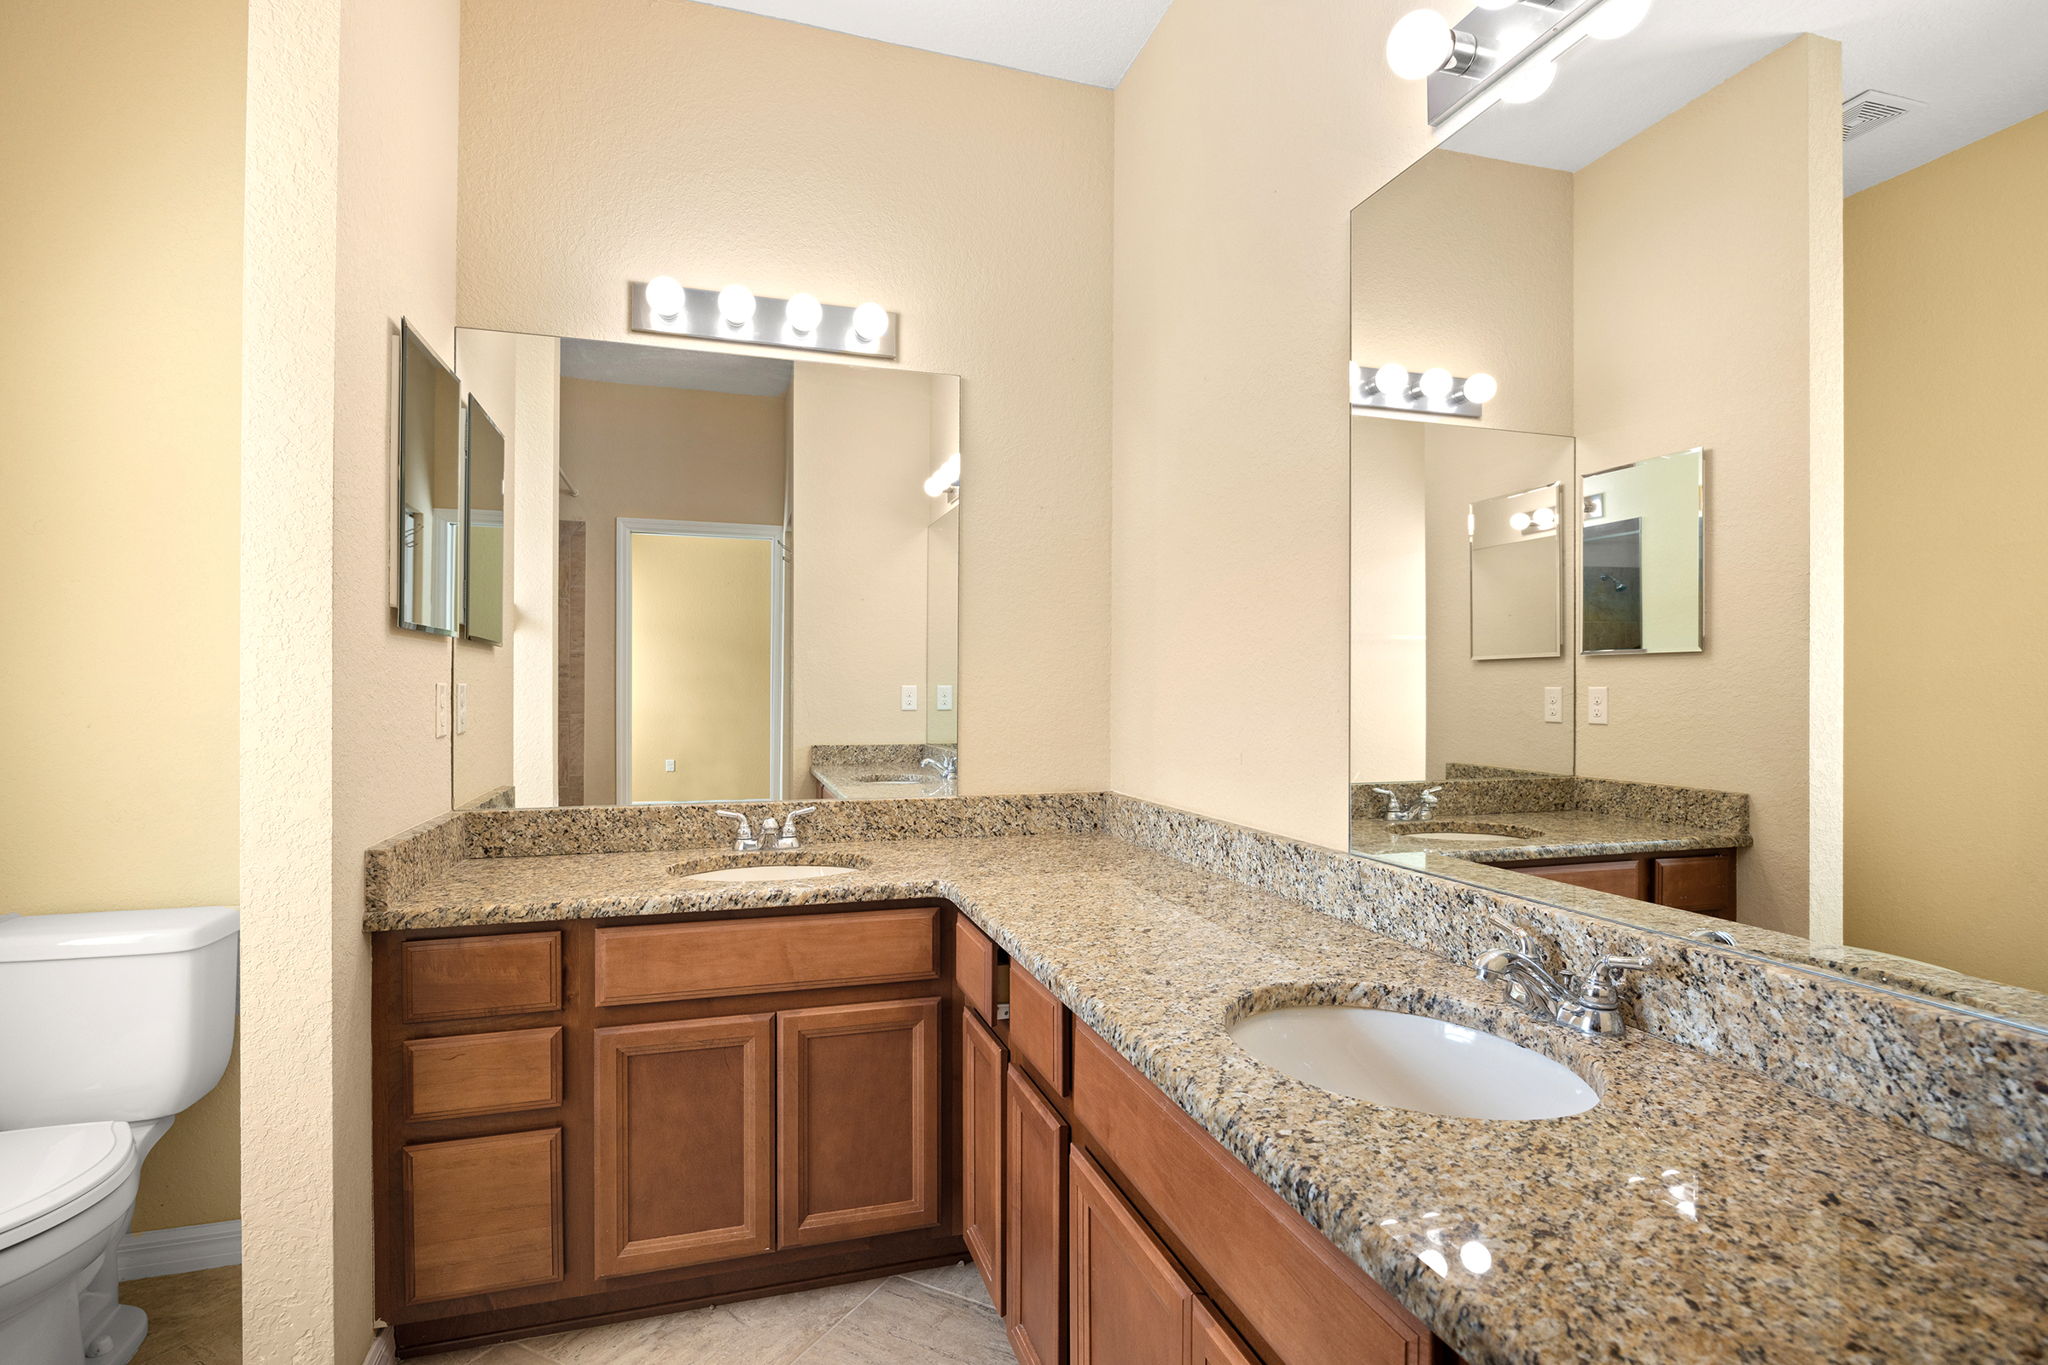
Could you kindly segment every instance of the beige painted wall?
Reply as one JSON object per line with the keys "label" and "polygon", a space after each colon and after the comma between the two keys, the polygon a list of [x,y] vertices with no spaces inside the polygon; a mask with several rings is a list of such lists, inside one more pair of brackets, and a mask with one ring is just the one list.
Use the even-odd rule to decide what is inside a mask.
{"label": "beige painted wall", "polygon": [[[1824,39],[1798,38],[1575,175],[1575,406],[1581,473],[1699,446],[1708,446],[1707,653],[1581,658],[1577,685],[1609,687],[1611,724],[1579,727],[1578,770],[1585,775],[1749,792],[1756,846],[1740,860],[1742,919],[1792,933],[1807,932],[1810,885],[1822,901],[1816,932],[1825,937],[1831,867],[1816,851],[1809,779],[1813,732],[1828,722],[1810,709],[1809,640],[1836,628],[1814,606],[1815,507],[1808,486],[1839,461],[1839,414],[1815,357],[1832,352],[1839,316],[1840,48]],[[1835,198],[1813,193],[1832,182]]]}
{"label": "beige painted wall", "polygon": [[2041,717],[2041,679],[2048,674],[2048,539],[2041,534],[2040,509],[2048,504],[2048,470],[2036,407],[2022,390],[1959,406],[1923,380],[1930,357],[1956,376],[2039,376],[2048,365],[2048,258],[2040,244],[2048,207],[2048,115],[2038,116],[1849,198],[1845,212],[1848,391],[1848,777],[1845,920],[1847,942],[2048,991],[2048,926],[2037,886],[2010,856],[1952,857],[1927,835],[1928,801],[1965,816],[1987,849],[2021,849],[2042,818],[2048,739]]}
{"label": "beige painted wall", "polygon": [[631,541],[632,796],[642,802],[762,799],[769,795],[771,770],[769,694],[772,677],[770,594],[773,562],[780,548],[768,540],[636,534]]}
{"label": "beige painted wall", "polygon": [[567,378],[560,381],[560,464],[579,495],[563,494],[558,502],[562,519],[586,521],[585,680],[585,801],[611,805],[616,798],[616,600],[617,520],[622,517],[780,525],[784,518],[788,397],[741,395]]}
{"label": "beige painted wall", "polygon": [[[1339,848],[1347,842],[1347,434],[1345,367],[1350,355],[1347,215],[1359,200],[1415,159],[1429,143],[1422,87],[1393,79],[1377,55],[1408,0],[1290,0],[1278,22],[1273,7],[1236,0],[1176,0],[1116,93],[1115,389],[1113,785],[1127,793]],[[1231,307],[1230,326],[1217,326],[1218,307]]]}
{"label": "beige painted wall", "polygon": [[1351,584],[1350,726],[1351,782],[1379,783],[1420,779],[1428,775],[1428,584],[1425,529],[1424,423],[1354,415],[1352,419],[1350,508]]}
{"label": "beige painted wall", "polygon": [[1360,205],[1351,218],[1352,360],[1369,367],[1394,362],[1416,371],[1440,365],[1459,375],[1491,373],[1502,386],[1481,422],[1459,421],[1453,424],[1561,434],[1572,432],[1573,378],[1569,339],[1572,313],[1572,176],[1565,172],[1442,150],[1421,160]]}
{"label": "beige painted wall", "polygon": [[403,315],[444,355],[452,348],[458,7],[454,0],[251,0],[244,235],[241,829],[245,1031],[243,1355],[262,1362],[357,1362],[365,1355],[373,1322],[367,938],[361,933],[363,849],[448,807],[449,743],[433,736],[433,684],[448,679],[448,642],[394,630],[388,600],[391,336]]}
{"label": "beige painted wall", "polygon": [[[694,4],[591,0],[574,5],[468,0],[464,30],[460,315],[465,325],[624,340],[626,281],[670,272],[695,285],[741,280],[767,296],[807,290],[831,302],[877,298],[903,315],[901,368],[960,374],[974,493],[963,508],[962,655],[964,776],[970,792],[1097,789],[1108,782],[1108,512],[1111,96],[1106,91]],[[735,97],[734,92],[773,88],[775,100]]]}
{"label": "beige painted wall", "polygon": [[[13,188],[0,219],[0,258],[7,262],[8,325],[0,344],[0,423],[6,430],[8,533],[0,542],[0,629],[13,644],[0,659],[0,697],[7,779],[0,791],[0,915],[237,902],[235,598],[245,24],[240,0],[198,0],[174,9],[138,9],[115,22],[91,8],[29,3],[0,8],[0,182]],[[140,1230],[237,1218],[237,1073],[232,1065],[222,1085],[179,1119],[145,1167],[135,1225]],[[119,856],[109,856],[109,797],[119,799]],[[117,327],[91,299],[120,309]]]}
{"label": "beige painted wall", "polygon": [[[926,741],[937,744],[957,744],[959,711],[958,678],[960,518],[957,507],[932,520],[926,532]],[[954,687],[954,706],[942,710],[936,689],[942,685]]]}

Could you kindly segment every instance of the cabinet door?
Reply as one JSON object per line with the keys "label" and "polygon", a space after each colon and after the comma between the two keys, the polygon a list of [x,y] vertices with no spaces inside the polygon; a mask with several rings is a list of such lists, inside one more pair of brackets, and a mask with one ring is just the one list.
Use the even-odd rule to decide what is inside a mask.
{"label": "cabinet door", "polygon": [[939,1000],[929,999],[786,1011],[777,1016],[777,1177],[780,1244],[785,1247],[834,1242],[933,1225],[939,1220],[940,1111]]}
{"label": "cabinet door", "polygon": [[1007,1069],[1005,1122],[1007,1137],[1005,1172],[1005,1272],[1004,1319],[1011,1344],[1020,1365],[1062,1365],[1065,1360],[1066,1238],[1067,1205],[1065,1187],[1069,1127],[1023,1071],[1013,1065]]}
{"label": "cabinet door", "polygon": [[598,1276],[638,1274],[762,1253],[772,1248],[772,1014],[598,1029],[594,1035],[595,1257]]}
{"label": "cabinet door", "polygon": [[1072,1365],[1187,1365],[1192,1337],[1194,1293],[1160,1243],[1090,1159],[1077,1148],[1071,1153],[1071,1223]]}
{"label": "cabinet door", "polygon": [[1647,861],[1633,860],[1533,866],[1511,865],[1517,871],[1579,887],[1646,901],[1651,899]]}
{"label": "cabinet door", "polygon": [[1198,1298],[1194,1304],[1190,1365],[1260,1365],[1257,1360],[1207,1299]]}
{"label": "cabinet door", "polygon": [[971,1009],[961,1009],[960,1083],[962,1115],[962,1231],[970,1254],[999,1314],[1004,1308],[1004,1243],[1003,1121],[1006,1054],[1002,1045]]}
{"label": "cabinet door", "polygon": [[404,1200],[404,1287],[408,1304],[552,1283],[562,1278],[561,1179],[562,1129],[551,1129],[411,1145],[402,1150],[402,1185]]}

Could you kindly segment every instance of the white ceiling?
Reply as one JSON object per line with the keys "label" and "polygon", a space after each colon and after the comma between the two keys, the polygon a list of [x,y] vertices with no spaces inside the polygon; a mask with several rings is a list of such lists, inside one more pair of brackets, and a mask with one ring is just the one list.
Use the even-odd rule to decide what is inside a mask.
{"label": "white ceiling", "polygon": [[1171,0],[706,0],[718,7],[743,11],[891,43],[1101,87],[1115,88],[1151,34]]}
{"label": "white ceiling", "polygon": [[[1844,99],[1871,89],[1926,102],[1928,107],[1862,135],[1845,146],[1845,192],[1852,194],[2048,109],[2048,0],[1658,0],[1640,28],[1620,41],[1582,43],[1562,61],[1555,86],[1528,106],[1496,106],[1444,143],[1475,154],[1574,172],[1805,31],[1842,41]],[[1436,4],[1455,21],[1465,6]]]}
{"label": "white ceiling", "polygon": [[792,361],[658,346],[564,338],[561,347],[561,372],[563,377],[651,387],[663,387],[759,396],[779,396],[788,391],[794,370]]}

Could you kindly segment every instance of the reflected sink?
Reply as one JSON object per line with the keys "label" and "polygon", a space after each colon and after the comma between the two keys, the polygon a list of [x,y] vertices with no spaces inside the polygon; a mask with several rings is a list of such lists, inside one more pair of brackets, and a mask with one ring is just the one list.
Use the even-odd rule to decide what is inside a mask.
{"label": "reflected sink", "polygon": [[1308,1084],[1378,1104],[1450,1117],[1502,1120],[1550,1119],[1582,1113],[1598,1104],[1598,1093],[1565,1066],[1498,1036],[1423,1016],[1348,1006],[1301,1006],[1256,1013],[1230,1027],[1230,1036],[1256,1059]]}
{"label": "reflected sink", "polygon": [[1525,827],[1501,823],[1473,821],[1422,821],[1409,824],[1398,824],[1389,826],[1399,836],[1421,841],[1471,845],[1522,843],[1544,838],[1541,831]]}
{"label": "reflected sink", "polygon": [[782,881],[819,878],[852,872],[857,869],[841,866],[743,866],[689,874],[686,879],[719,882]]}
{"label": "reflected sink", "polygon": [[807,880],[851,873],[867,866],[867,858],[845,853],[792,851],[745,854],[733,853],[706,855],[676,864],[670,870],[671,874],[690,880],[713,882],[750,882]]}
{"label": "reflected sink", "polygon": [[918,784],[926,780],[920,776],[898,773],[878,773],[857,776],[850,780],[863,784]]}

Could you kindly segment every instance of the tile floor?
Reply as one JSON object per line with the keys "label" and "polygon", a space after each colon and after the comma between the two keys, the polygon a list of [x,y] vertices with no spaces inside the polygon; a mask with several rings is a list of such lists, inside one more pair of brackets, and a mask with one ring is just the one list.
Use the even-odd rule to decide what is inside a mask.
{"label": "tile floor", "polygon": [[419,1359],[426,1365],[1014,1365],[1004,1331],[973,1266],[964,1263],[895,1277],[713,1307]]}
{"label": "tile floor", "polygon": [[240,1360],[240,1266],[229,1267],[124,1282],[120,1289],[123,1301],[141,1308],[149,1317],[149,1332],[132,1365],[236,1365]]}

